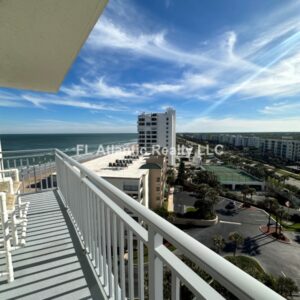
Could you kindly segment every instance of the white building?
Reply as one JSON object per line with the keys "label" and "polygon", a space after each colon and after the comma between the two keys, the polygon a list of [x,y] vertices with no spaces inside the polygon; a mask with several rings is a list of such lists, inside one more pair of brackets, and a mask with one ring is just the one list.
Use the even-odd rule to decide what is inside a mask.
{"label": "white building", "polygon": [[152,151],[153,147],[159,146],[168,149],[168,165],[175,165],[175,159],[176,155],[175,151],[176,145],[176,114],[175,109],[169,108],[163,113],[143,113],[138,116],[138,143],[140,149],[145,149],[148,151]]}
{"label": "white building", "polygon": [[148,188],[149,184],[148,182],[149,170],[145,169],[140,169],[146,162],[144,156],[135,156],[129,159],[130,163],[123,164],[123,160],[125,160],[125,156],[132,156],[131,150],[127,152],[117,152],[95,159],[83,163],[84,166],[93,171],[98,175],[105,179],[118,188],[148,208],[149,202],[149,195]]}
{"label": "white building", "polygon": [[269,139],[261,139],[261,149],[264,155],[269,155],[267,154],[277,157],[279,157],[286,160],[295,161],[299,161],[300,159],[300,141],[298,141],[290,139],[273,139],[267,138]]}

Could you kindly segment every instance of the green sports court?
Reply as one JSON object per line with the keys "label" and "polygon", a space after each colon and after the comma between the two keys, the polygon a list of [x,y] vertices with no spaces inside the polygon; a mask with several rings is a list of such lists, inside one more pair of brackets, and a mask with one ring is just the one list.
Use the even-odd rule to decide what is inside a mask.
{"label": "green sports court", "polygon": [[205,170],[213,172],[218,178],[221,184],[227,185],[232,185],[233,189],[235,189],[235,185],[258,185],[262,187],[263,183],[262,181],[241,170],[226,166],[214,165],[207,165],[203,166]]}

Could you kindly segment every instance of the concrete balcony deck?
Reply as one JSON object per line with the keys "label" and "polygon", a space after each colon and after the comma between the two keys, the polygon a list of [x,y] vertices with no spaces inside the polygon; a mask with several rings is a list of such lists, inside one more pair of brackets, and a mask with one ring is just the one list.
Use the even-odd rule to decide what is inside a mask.
{"label": "concrete balcony deck", "polygon": [[[55,190],[46,192],[29,195],[21,197],[26,201],[30,201],[30,206],[28,214],[28,222],[26,243],[26,247],[13,251],[13,261],[15,276],[15,281],[9,284],[4,281],[0,281],[0,299],[6,300],[13,299],[101,299],[101,294],[94,276],[86,257],[83,252],[73,226],[65,209],[60,200]],[[0,269],[4,264],[4,258],[0,257]]]}

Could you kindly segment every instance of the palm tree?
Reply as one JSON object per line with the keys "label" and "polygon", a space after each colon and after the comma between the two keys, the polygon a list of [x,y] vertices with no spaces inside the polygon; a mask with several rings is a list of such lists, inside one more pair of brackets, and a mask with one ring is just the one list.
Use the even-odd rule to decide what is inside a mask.
{"label": "palm tree", "polygon": [[267,205],[269,215],[268,220],[268,225],[267,223],[268,228],[268,232],[269,232],[271,223],[271,212],[276,211],[277,207],[278,207],[278,203],[276,199],[267,197],[265,201],[266,207]]}
{"label": "palm tree", "polygon": [[279,219],[280,226],[279,227],[279,235],[281,235],[282,231],[282,221],[285,217],[285,220],[288,216],[287,212],[284,210],[285,209],[281,207],[278,211]]}
{"label": "palm tree", "polygon": [[219,193],[213,188],[209,188],[205,195],[205,199],[208,200],[212,203],[211,209],[211,213],[212,215],[214,214],[215,206],[218,201],[219,197],[218,199]]}
{"label": "palm tree", "polygon": [[234,250],[233,254],[234,256],[236,255],[236,251],[238,246],[243,243],[244,239],[242,235],[241,235],[237,232],[231,232],[228,237],[231,242],[233,242],[234,246]]}
{"label": "palm tree", "polygon": [[285,184],[288,179],[289,181],[289,176],[286,174],[285,174],[280,177],[280,181],[284,182],[282,183]]}
{"label": "palm tree", "polygon": [[220,253],[221,249],[222,251],[225,245],[225,240],[221,235],[217,234],[218,235],[214,235],[212,239],[213,240],[214,248],[217,253]]}
{"label": "palm tree", "polygon": [[253,195],[257,194],[256,193],[256,189],[254,188],[249,188],[249,193],[251,197],[251,202],[253,199]]}
{"label": "palm tree", "polygon": [[245,202],[247,197],[247,196],[249,193],[249,186],[245,185],[242,190],[241,193],[243,194],[243,198]]}

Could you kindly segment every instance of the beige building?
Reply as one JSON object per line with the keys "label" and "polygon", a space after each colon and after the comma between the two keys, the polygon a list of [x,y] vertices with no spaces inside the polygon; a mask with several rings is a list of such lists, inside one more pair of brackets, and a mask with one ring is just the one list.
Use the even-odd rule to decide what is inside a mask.
{"label": "beige building", "polygon": [[166,179],[167,161],[165,156],[161,155],[151,155],[146,158],[146,163],[140,169],[149,169],[149,208],[154,209],[161,207],[163,203],[164,197],[164,192]]}

